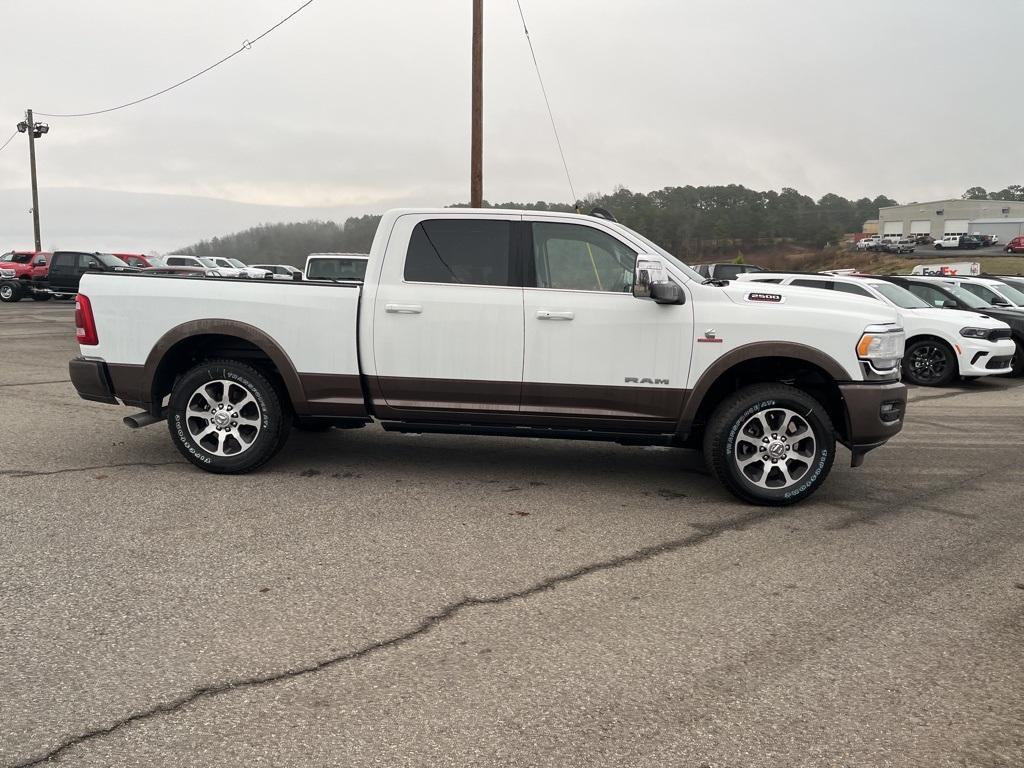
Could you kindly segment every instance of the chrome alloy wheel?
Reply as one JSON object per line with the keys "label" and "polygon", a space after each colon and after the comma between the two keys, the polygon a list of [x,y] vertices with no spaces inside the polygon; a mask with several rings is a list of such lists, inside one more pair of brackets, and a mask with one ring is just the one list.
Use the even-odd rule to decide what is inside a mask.
{"label": "chrome alloy wheel", "polygon": [[255,441],[261,430],[262,416],[258,403],[250,391],[236,381],[216,380],[203,384],[194,391],[188,402],[185,415],[189,433],[193,440],[208,453],[217,456],[236,456],[247,450]]}
{"label": "chrome alloy wheel", "polygon": [[733,458],[741,474],[751,483],[762,488],[775,490],[787,488],[800,482],[809,471],[816,456],[817,445],[812,428],[806,418],[787,408],[770,408],[753,415],[744,423],[735,440]]}

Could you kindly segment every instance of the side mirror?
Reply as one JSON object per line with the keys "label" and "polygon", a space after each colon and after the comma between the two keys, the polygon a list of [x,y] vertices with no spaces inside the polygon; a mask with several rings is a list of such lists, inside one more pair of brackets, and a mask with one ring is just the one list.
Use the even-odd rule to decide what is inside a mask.
{"label": "side mirror", "polygon": [[957,309],[958,305],[956,301],[949,299],[947,299],[942,302],[941,308],[952,309]]}
{"label": "side mirror", "polygon": [[94,261],[90,261],[88,264],[88,270],[101,270],[102,268],[98,262]]}
{"label": "side mirror", "polygon": [[1004,308],[1008,308],[1014,306],[1009,302],[1001,298],[997,298],[992,301],[992,305],[996,307]]}
{"label": "side mirror", "polygon": [[653,283],[650,287],[650,296],[656,303],[661,304],[677,305],[685,303],[685,296],[681,287],[673,281],[668,281]]}
{"label": "side mirror", "polygon": [[294,272],[293,271],[292,276],[293,281],[300,281],[304,278],[301,272]]}
{"label": "side mirror", "polygon": [[40,258],[35,261],[35,266],[46,266],[47,263],[45,258]]}
{"label": "side mirror", "polygon": [[654,283],[662,282],[663,266],[661,260],[655,255],[639,254],[637,258],[634,270],[633,293],[634,298],[652,298],[651,287]]}

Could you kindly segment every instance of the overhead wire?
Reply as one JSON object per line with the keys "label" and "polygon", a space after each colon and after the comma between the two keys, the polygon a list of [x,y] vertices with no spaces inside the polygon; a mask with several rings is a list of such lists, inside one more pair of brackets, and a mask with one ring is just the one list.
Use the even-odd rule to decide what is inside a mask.
{"label": "overhead wire", "polygon": [[0,152],[17,136],[18,132],[16,129],[7,140],[3,142],[0,146]]}
{"label": "overhead wire", "polygon": [[200,71],[186,78],[156,92],[123,104],[103,109],[86,112],[74,113],[51,113],[36,111],[35,115],[53,118],[67,118],[93,116],[107,113],[127,108],[157,97],[177,88],[203,75],[231,59],[244,51],[249,50],[255,43],[275,30],[310,5],[315,0],[307,0],[303,4],[252,40],[246,39],[238,49]]}
{"label": "overhead wire", "polygon": [[560,155],[572,196],[573,204],[577,205],[578,201],[567,162],[551,107],[549,98],[543,80],[535,51],[520,0],[516,0],[516,2],[531,55],[551,124],[557,147]]}

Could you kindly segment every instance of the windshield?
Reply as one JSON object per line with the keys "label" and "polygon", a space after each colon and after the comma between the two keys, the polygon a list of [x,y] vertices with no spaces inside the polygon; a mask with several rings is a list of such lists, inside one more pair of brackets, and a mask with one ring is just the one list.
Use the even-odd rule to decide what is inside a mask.
{"label": "windshield", "polygon": [[999,282],[994,287],[1005,297],[1018,306],[1024,306],[1024,293],[1007,283]]}
{"label": "windshield", "polygon": [[981,299],[977,296],[966,290],[958,286],[950,284],[944,284],[942,287],[972,309],[982,309],[991,308],[991,304]]}
{"label": "windshield", "polygon": [[246,265],[238,259],[226,259],[227,263],[236,268],[242,269],[246,268]]}
{"label": "windshield", "polygon": [[129,267],[130,265],[120,258],[112,254],[102,253],[97,253],[96,256],[100,262],[109,267]]}
{"label": "windshield", "polygon": [[0,262],[9,262],[25,264],[29,262],[32,254],[18,254],[11,251],[0,256]]}
{"label": "windshield", "polygon": [[618,227],[626,233],[634,237],[650,247],[652,251],[665,258],[674,266],[685,274],[689,278],[702,283],[705,278],[661,247],[649,239],[637,232],[616,222],[612,225]]}
{"label": "windshield", "polygon": [[198,260],[202,265],[206,267],[215,269],[224,266],[224,265],[218,263],[217,259],[206,257],[199,257]]}
{"label": "windshield", "polygon": [[364,280],[368,260],[355,258],[318,258],[310,260],[307,269],[307,278],[325,280]]}
{"label": "windshield", "polygon": [[890,283],[871,283],[870,286],[898,307],[907,309],[920,308],[929,308],[929,304],[906,289]]}

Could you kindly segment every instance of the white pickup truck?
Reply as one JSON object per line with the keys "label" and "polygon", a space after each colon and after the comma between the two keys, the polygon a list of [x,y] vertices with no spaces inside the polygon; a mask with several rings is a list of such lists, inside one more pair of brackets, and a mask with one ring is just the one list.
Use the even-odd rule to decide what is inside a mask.
{"label": "white pickup truck", "polygon": [[901,430],[907,392],[898,377],[905,339],[893,307],[807,288],[706,280],[648,239],[604,217],[532,211],[444,209],[392,211],[384,215],[374,238],[364,282],[197,280],[165,275],[89,273],[82,280],[75,319],[81,355],[70,362],[71,381],[84,399],[145,409],[124,421],[131,427],[167,421],[172,442],[189,461],[212,473],[240,473],[260,467],[282,447],[291,428],[360,427],[378,420],[385,430],[600,440],[702,449],[710,471],[736,496],[751,503],[782,506],[807,497],[823,483],[833,465],[837,440],[851,449],[853,466]]}

